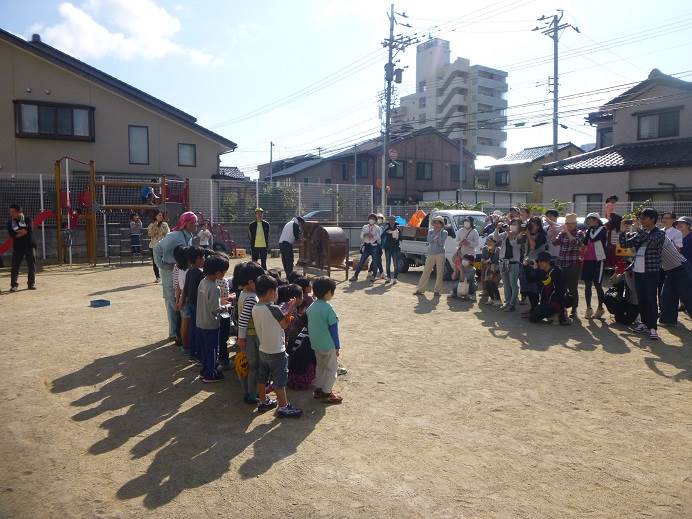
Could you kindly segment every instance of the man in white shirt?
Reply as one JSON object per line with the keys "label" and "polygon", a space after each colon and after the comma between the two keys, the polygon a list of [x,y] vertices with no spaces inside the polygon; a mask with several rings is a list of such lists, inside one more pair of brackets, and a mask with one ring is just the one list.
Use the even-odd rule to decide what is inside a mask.
{"label": "man in white shirt", "polygon": [[305,221],[302,217],[296,216],[286,223],[283,228],[279,238],[279,246],[284,270],[286,278],[293,270],[294,266],[294,254],[293,250],[295,242],[301,237],[303,225]]}
{"label": "man in white shirt", "polygon": [[662,216],[662,222],[664,226],[664,230],[668,239],[672,242],[679,251],[681,250],[683,245],[682,240],[683,240],[683,236],[680,230],[676,229],[673,225],[677,218],[675,213],[669,212],[665,212]]}

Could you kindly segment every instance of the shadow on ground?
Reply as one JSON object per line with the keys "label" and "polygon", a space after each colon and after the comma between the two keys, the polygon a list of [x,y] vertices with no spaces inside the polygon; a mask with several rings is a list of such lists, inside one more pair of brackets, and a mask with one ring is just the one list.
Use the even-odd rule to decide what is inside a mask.
{"label": "shadow on ground", "polygon": [[[52,381],[52,393],[62,393],[82,388],[93,389],[89,393],[73,401],[72,405],[83,409],[71,417],[76,421],[96,420],[105,413],[126,409],[123,415],[111,416],[99,424],[108,435],[88,448],[91,455],[98,455],[120,449],[130,440],[138,439],[129,451],[133,459],[142,458],[156,452],[146,472],[125,483],[117,492],[117,497],[124,500],[143,496],[144,506],[154,509],[171,501],[184,490],[202,486],[220,478],[228,471],[234,458],[254,444],[254,454],[239,467],[241,478],[252,478],[265,472],[275,463],[295,453],[299,444],[308,437],[324,414],[324,407],[312,404],[311,394],[294,392],[291,399],[306,410],[303,417],[286,422],[276,419],[253,427],[252,421],[258,417],[253,408],[242,402],[238,383],[233,372],[227,372],[227,381],[207,387],[197,380],[198,366],[191,364],[168,341],[161,341],[115,355],[101,358],[74,372]],[[184,404],[191,399],[196,403],[190,407]],[[147,432],[158,426],[157,431]]]}

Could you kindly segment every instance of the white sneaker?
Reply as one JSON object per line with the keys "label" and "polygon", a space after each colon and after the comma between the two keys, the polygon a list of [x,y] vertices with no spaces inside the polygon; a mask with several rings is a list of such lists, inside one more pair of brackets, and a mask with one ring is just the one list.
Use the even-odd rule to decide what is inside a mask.
{"label": "white sneaker", "polygon": [[388,278],[386,279],[385,280],[385,284],[389,284],[391,281],[392,280]]}
{"label": "white sneaker", "polygon": [[385,279],[385,275],[386,274],[382,273],[379,275],[379,279]]}
{"label": "white sneaker", "polygon": [[11,287],[10,290],[10,292],[16,292],[18,291],[18,287]]}
{"label": "white sneaker", "polygon": [[649,332],[649,339],[654,340],[658,340],[659,338],[658,334],[656,329],[650,329]]}
{"label": "white sneaker", "polygon": [[394,280],[393,278],[391,282],[392,284],[393,285],[394,285],[398,283],[398,281],[395,277]]}

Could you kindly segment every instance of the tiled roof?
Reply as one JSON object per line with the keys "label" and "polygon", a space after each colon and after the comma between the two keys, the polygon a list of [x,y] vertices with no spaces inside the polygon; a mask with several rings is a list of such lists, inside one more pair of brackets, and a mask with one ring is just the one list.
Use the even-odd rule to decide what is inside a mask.
{"label": "tiled roof", "polygon": [[[547,156],[553,152],[553,145],[546,145],[537,147],[525,148],[519,152],[507,155],[493,163],[492,166],[510,164],[529,163]],[[577,146],[570,142],[558,144],[558,150],[562,150],[571,146]]]}
{"label": "tiled roof", "polygon": [[249,177],[240,171],[239,168],[232,166],[229,167],[225,166],[221,166],[219,169],[219,173],[218,177],[228,178],[238,180],[249,180]]}
{"label": "tiled roof", "polygon": [[[325,159],[320,158],[316,158],[318,159],[309,160],[299,163],[284,169],[277,172],[273,172],[272,177],[274,179],[287,176],[293,175],[317,165]],[[268,178],[268,175],[265,175],[265,178]]]}
{"label": "tiled roof", "polygon": [[536,176],[550,176],[589,173],[623,171],[641,169],[692,166],[692,138],[669,140],[620,144],[578,155],[556,162],[545,164]]}
{"label": "tiled roof", "polygon": [[237,147],[236,143],[212,131],[197,124],[195,117],[136,88],[114,77],[44,43],[38,38],[27,41],[8,32],[0,29],[0,39],[29,52],[62,68],[102,86],[121,95],[130,100],[141,104],[158,113],[166,116],[204,136],[233,150]]}

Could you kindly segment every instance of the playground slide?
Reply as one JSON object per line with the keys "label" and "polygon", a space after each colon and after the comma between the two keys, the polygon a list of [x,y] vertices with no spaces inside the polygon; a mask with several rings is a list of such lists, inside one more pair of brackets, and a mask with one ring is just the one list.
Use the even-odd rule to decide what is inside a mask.
{"label": "playground slide", "polygon": [[[50,210],[47,210],[40,213],[33,219],[32,224],[32,229],[35,229],[48,219],[56,216],[54,211]],[[0,245],[0,254],[3,254],[7,252],[12,248],[13,239],[11,236]]]}

